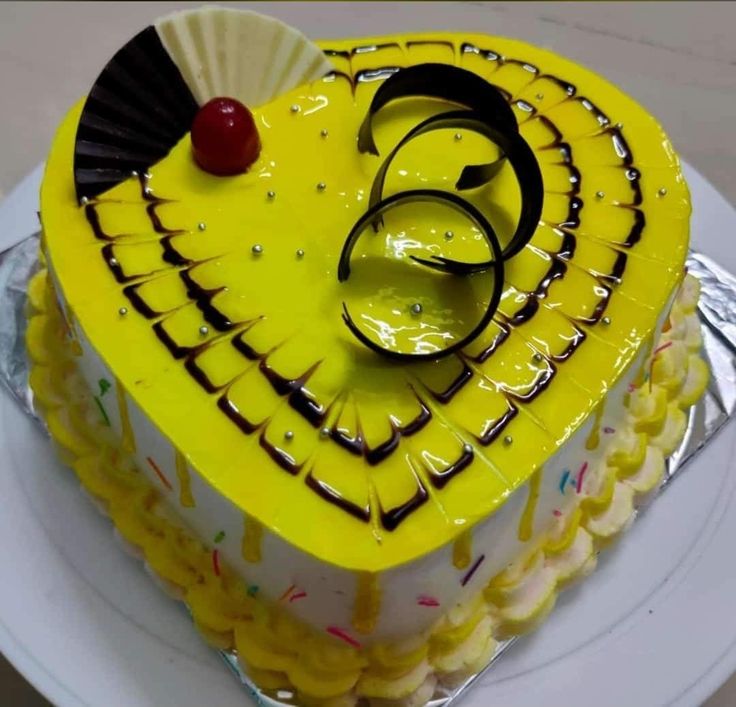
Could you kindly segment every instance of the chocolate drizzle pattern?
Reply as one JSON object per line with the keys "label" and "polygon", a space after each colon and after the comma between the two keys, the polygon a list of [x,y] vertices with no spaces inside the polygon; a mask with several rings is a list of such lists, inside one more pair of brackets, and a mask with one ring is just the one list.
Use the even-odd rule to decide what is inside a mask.
{"label": "chocolate drizzle pattern", "polygon": [[[328,484],[315,478],[310,470],[305,479],[307,486],[317,493],[321,497],[325,500],[336,505],[343,510],[360,520],[366,522],[370,522],[371,513],[371,509],[368,505],[361,506],[348,500]],[[389,527],[384,522],[384,526],[388,529],[394,529]]]}
{"label": "chocolate drizzle pattern", "polygon": [[[152,126],[147,132],[133,124],[111,128],[109,119],[86,110],[80,123],[80,136],[114,134],[121,143],[137,145],[139,156],[159,154],[158,158],[133,161],[123,171],[98,169],[93,179],[84,173],[84,160],[100,157],[82,138],[78,146],[77,193],[92,200],[83,207],[91,232],[100,243],[101,256],[133,308],[150,322],[156,335],[208,395],[216,396],[217,408],[246,435],[257,435],[259,445],[280,469],[297,478],[327,502],[366,524],[378,517],[383,528],[391,532],[430,498],[427,483],[439,491],[475,461],[475,451],[463,447],[457,459],[440,472],[415,459],[415,492],[405,502],[387,510],[374,493],[365,505],[348,500],[338,489],[318,478],[313,458],[299,464],[289,450],[272,443],[267,433],[269,419],[251,420],[228,395],[234,380],[214,383],[199,364],[199,356],[215,345],[232,346],[246,361],[257,362],[257,369],[279,396],[317,431],[329,418],[332,403],[321,401],[308,390],[307,383],[319,363],[314,364],[296,379],[283,378],[268,362],[268,352],[256,350],[243,335],[260,321],[234,322],[218,309],[215,299],[220,289],[207,290],[197,283],[195,273],[199,263],[186,258],[176,249],[176,237],[187,232],[168,226],[161,217],[161,208],[167,201],[151,191],[146,169],[164,156],[186,131],[196,104],[176,88],[177,79],[167,88],[167,99],[184,107],[167,132]],[[446,407],[479,373],[479,367],[493,357],[516,332],[524,337],[524,325],[536,315],[556,281],[564,279],[574,259],[582,213],[586,205],[582,198],[583,175],[574,163],[574,150],[558,126],[537,107],[514,98],[501,88],[508,101],[532,120],[539,121],[552,138],[537,150],[555,151],[570,173],[567,214],[560,223],[549,224],[561,237],[559,249],[552,254],[549,269],[521,306],[508,317],[498,311],[493,318],[498,331],[484,350],[472,357],[463,352],[456,354],[464,362],[460,374],[441,392],[432,391],[416,379],[410,383],[421,412],[403,427],[391,421],[390,435],[381,443],[369,448],[358,425],[357,433],[333,424],[323,444],[337,444],[369,465],[377,465],[402,447],[402,438],[415,435],[433,421],[432,406]],[[587,98],[577,95],[576,87],[523,61],[502,57],[499,53],[466,42],[456,47],[451,42],[437,41],[451,49],[456,60],[470,52],[500,66],[513,62],[537,80],[551,81],[562,90],[565,100],[574,100],[591,114],[600,128],[596,135],[609,139],[631,188],[631,201],[614,205],[632,213],[633,223],[628,235],[619,244],[608,246],[617,253],[610,272],[591,272],[598,281],[599,300],[589,316],[566,317],[572,332],[563,351],[543,352],[536,379],[524,394],[503,389],[507,408],[495,419],[489,421],[473,436],[480,447],[494,444],[519,413],[519,407],[540,395],[553,382],[558,367],[568,361],[587,338],[587,328],[597,325],[603,317],[614,287],[626,276],[627,252],[642,239],[646,225],[642,204],[641,175],[621,128]],[[141,197],[153,232],[158,235],[161,246],[161,268],[145,274],[128,274],[116,256],[118,236],[104,232],[98,208],[105,200],[101,193],[130,176],[130,169],[138,169]],[[175,311],[158,311],[148,304],[140,286],[170,272],[177,272],[190,299],[216,334],[191,347],[180,344],[166,329],[167,318]],[[353,52],[325,50],[327,55],[350,65],[352,57],[365,53],[376,59],[373,68],[332,72],[323,81],[348,80],[354,92],[358,83],[383,81],[400,69],[381,61],[382,50],[396,51],[398,44],[354,48]],[[110,96],[99,87],[93,91],[95,100],[111,106]]]}

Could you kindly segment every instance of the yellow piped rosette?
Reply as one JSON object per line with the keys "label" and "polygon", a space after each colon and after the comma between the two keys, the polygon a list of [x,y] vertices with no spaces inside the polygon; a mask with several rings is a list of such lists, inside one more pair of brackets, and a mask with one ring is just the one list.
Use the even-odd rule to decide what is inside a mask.
{"label": "yellow piped rosette", "polygon": [[[373,705],[419,706],[431,699],[438,681],[451,686],[483,668],[493,655],[499,640],[531,630],[552,610],[559,590],[595,569],[597,551],[615,539],[629,525],[638,501],[658,489],[664,474],[664,458],[675,450],[686,430],[686,410],[698,400],[708,383],[708,368],[700,356],[700,329],[695,311],[700,287],[692,276],[685,277],[665,328],[640,379],[642,384],[630,392],[627,422],[614,434],[605,461],[586,475],[579,503],[523,557],[516,560],[468,602],[447,612],[428,633],[397,644],[379,644],[363,650],[339,643],[300,624],[283,609],[248,594],[246,585],[225,566],[214,572],[209,549],[168,514],[159,493],[135,467],[97,415],[91,394],[77,373],[72,343],[59,311],[47,273],[42,269],[30,283],[27,343],[32,365],[30,380],[37,405],[64,460],[74,469],[85,491],[101,504],[127,547],[143,558],[148,569],[170,593],[188,605],[195,623],[206,640],[219,649],[236,649],[242,669],[263,689],[293,689],[305,705],[348,707],[365,697]],[[371,577],[365,576],[366,608],[358,619],[370,624]]]}

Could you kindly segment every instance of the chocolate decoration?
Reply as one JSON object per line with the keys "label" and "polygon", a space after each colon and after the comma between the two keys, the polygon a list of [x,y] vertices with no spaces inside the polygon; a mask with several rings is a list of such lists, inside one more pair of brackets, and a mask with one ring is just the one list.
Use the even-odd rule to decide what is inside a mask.
{"label": "chocolate decoration", "polygon": [[342,430],[336,429],[332,429],[329,437],[349,452],[357,456],[362,456],[364,449],[364,441],[359,432],[355,437],[348,437]]}
{"label": "chocolate decoration", "polygon": [[455,47],[453,43],[449,41],[443,40],[431,39],[433,40],[410,40],[406,42],[406,46],[409,50],[414,46],[440,46],[448,48],[454,52],[455,51]]}
{"label": "chocolate decoration", "polygon": [[275,463],[290,474],[295,475],[299,473],[301,466],[297,464],[294,458],[287,452],[271,444],[266,438],[264,429],[259,436],[259,444],[269,455]]}
{"label": "chocolate decoration", "polygon": [[258,430],[262,425],[253,423],[248,420],[241,414],[237,406],[224,394],[218,399],[217,404],[218,408],[246,434],[251,434]]}
{"label": "chocolate decoration", "polygon": [[[499,331],[488,347],[471,359],[477,363],[483,363],[492,355],[503,342],[507,340],[510,334],[511,327],[504,323],[500,322],[496,322],[499,328]],[[532,300],[538,305],[537,300],[530,296],[527,301]],[[508,323],[513,324],[513,320]]]}
{"label": "chocolate decoration", "polygon": [[342,50],[324,49],[323,52],[327,57],[337,57],[348,60],[350,59],[351,53],[346,50]]}
{"label": "chocolate decoration", "polygon": [[371,449],[366,446],[365,451],[365,456],[367,463],[373,466],[378,464],[390,455],[394,451],[398,448],[401,436],[398,430],[392,426],[392,435],[384,442],[376,447]]}
{"label": "chocolate decoration", "polygon": [[304,388],[300,388],[292,393],[288,399],[289,405],[314,427],[320,427],[323,423],[327,415],[327,409],[317,401]]}
{"label": "chocolate decoration", "polygon": [[[343,303],[343,320],[356,338],[367,347],[385,356],[399,360],[433,360],[450,355],[461,349],[474,339],[486,328],[498,306],[502,294],[504,279],[503,257],[500,244],[493,228],[484,216],[470,203],[453,194],[435,190],[409,190],[386,198],[367,210],[354,226],[344,243],[338,266],[338,280],[344,282],[350,275],[350,256],[359,237],[365,231],[368,224],[373,222],[385,212],[403,204],[418,201],[433,201],[444,203],[468,216],[484,236],[491,249],[493,257],[486,268],[494,271],[492,290],[485,312],[479,322],[469,333],[441,351],[429,353],[404,353],[383,348],[365,335],[357,326],[352,319],[345,303]],[[420,259],[414,258],[418,262],[425,262]]]}
{"label": "chocolate decoration", "polygon": [[447,64],[425,63],[404,68],[397,72],[381,85],[374,95],[368,112],[359,130],[358,141],[358,148],[361,153],[367,152],[378,155],[372,132],[372,123],[374,115],[390,102],[400,98],[420,96],[434,98],[464,106],[482,115],[484,119],[503,129],[518,131],[518,125],[513,111],[496,88],[475,73]]}
{"label": "chocolate decoration", "polygon": [[[468,335],[441,351],[427,354],[408,354],[381,347],[360,331],[344,303],[343,320],[359,341],[373,350],[390,357],[406,360],[435,359],[458,351],[479,335],[490,322],[499,303],[503,277],[503,261],[519,253],[532,237],[541,216],[544,192],[541,172],[534,153],[518,131],[518,124],[513,111],[498,90],[472,72],[445,64],[421,64],[398,71],[385,81],[374,95],[368,112],[359,130],[358,147],[360,152],[379,154],[372,135],[372,116],[393,100],[409,96],[429,96],[466,106],[465,110],[451,111],[431,117],[414,127],[394,147],[378,169],[372,186],[368,210],[356,223],[347,237],[338,263],[338,281],[345,281],[350,275],[350,257],[355,244],[369,221],[377,231],[384,212],[402,203],[425,200],[445,202],[449,206],[464,213],[484,235],[492,252],[492,259],[479,263],[466,263],[435,255],[430,259],[409,256],[416,262],[448,274],[467,275],[494,269],[494,289],[486,311],[481,321]],[[455,186],[457,190],[476,188],[488,182],[499,172],[504,160],[509,160],[519,183],[522,197],[519,221],[515,232],[506,247],[499,253],[500,244],[492,227],[479,211],[458,197],[435,190],[410,190],[382,200],[385,178],[393,159],[405,144],[418,136],[440,129],[465,129],[481,134],[500,147],[502,157],[491,164],[465,166]],[[576,170],[570,175],[574,194],[580,190],[580,174]],[[524,64],[525,69],[538,73],[537,68]]]}
{"label": "chocolate decoration", "polygon": [[189,354],[191,350],[191,347],[183,346],[179,345],[170,335],[163,326],[164,322],[160,321],[154,324],[152,328],[157,337],[167,348],[175,359],[179,359],[183,358]]}
{"label": "chocolate decoration", "polygon": [[394,42],[387,42],[379,44],[363,45],[353,47],[351,50],[350,55],[354,55],[370,53],[389,48],[393,48],[400,49],[399,43]]}
{"label": "chocolate decoration", "polygon": [[508,407],[506,411],[503,415],[487,425],[478,439],[481,445],[488,446],[498,438],[509,423],[515,418],[518,413],[518,407],[507,399],[507,403]]}
{"label": "chocolate decoration", "polygon": [[311,469],[305,478],[305,483],[321,497],[325,500],[337,506],[363,522],[370,522],[371,512],[370,506],[360,506],[346,499],[333,488],[324,482],[315,478]]}
{"label": "chocolate decoration", "polygon": [[385,511],[381,508],[380,514],[381,522],[384,528],[389,531],[395,530],[402,521],[414,511],[428,500],[429,495],[426,489],[420,480],[415,477],[417,485],[417,490],[414,496],[406,502],[392,509]]}
{"label": "chocolate decoration", "polygon": [[503,257],[507,259],[518,253],[530,239],[536,229],[542,209],[543,193],[542,176],[534,153],[518,132],[504,132],[503,126],[496,128],[491,122],[487,122],[484,115],[465,110],[448,112],[433,116],[419,124],[405,135],[387,156],[377,172],[372,186],[369,207],[374,206],[382,197],[386,174],[396,154],[411,140],[427,133],[442,129],[464,129],[483,135],[500,148],[504,157],[489,164],[465,166],[454,187],[459,191],[480,187],[494,178],[507,158],[513,169],[521,188],[522,201],[520,217],[516,231],[503,251]]}
{"label": "chocolate decoration", "polygon": [[246,343],[243,339],[242,336],[244,332],[233,338],[231,342],[235,349],[241,353],[247,360],[254,361],[258,360],[265,354],[261,354],[254,349],[251,345]]}
{"label": "chocolate decoration", "polygon": [[400,67],[382,67],[378,69],[365,69],[357,72],[354,79],[355,83],[365,83],[387,79],[394,74],[400,71]]}
{"label": "chocolate decoration", "polygon": [[467,363],[464,363],[462,371],[448,387],[445,391],[439,392],[430,391],[435,399],[442,404],[448,404],[459,391],[469,382],[473,375],[473,371]]}
{"label": "chocolate decoration", "polygon": [[[466,125],[443,124],[443,117],[446,121],[451,114],[434,116],[410,132],[394,149],[382,167],[372,189],[371,206],[380,200],[385,173],[394,155],[410,139],[431,130],[455,127],[473,129],[500,143],[484,131],[484,127],[496,127],[500,133],[519,133],[516,118],[497,88],[493,88],[474,73],[451,65],[429,63],[412,66],[400,71],[391,69],[392,74],[399,73],[400,77],[391,76],[377,91],[359,132],[358,148],[360,152],[378,153],[372,134],[372,116],[388,103],[395,99],[409,96],[426,95],[463,105],[479,114],[480,129]],[[457,190],[476,188],[490,181],[502,167],[504,159],[503,153],[501,158],[489,164],[468,166],[463,171],[456,185]]]}
{"label": "chocolate decoration", "polygon": [[186,357],[184,365],[188,372],[207,393],[212,394],[219,392],[228,386],[226,385],[216,386],[198,365],[196,360],[196,356],[190,355]]}
{"label": "chocolate decoration", "polygon": [[140,295],[138,291],[140,284],[136,285],[129,285],[123,288],[123,293],[128,299],[136,310],[147,319],[153,319],[165,313],[151,308]]}
{"label": "chocolate decoration", "polygon": [[74,175],[77,198],[97,196],[128,178],[132,170],[143,172],[164,157],[188,132],[199,107],[183,77],[164,47],[154,27],[149,26],[134,37],[115,54],[96,79],[83,108],[77,132],[74,159]]}
{"label": "chocolate decoration", "polygon": [[573,324],[574,334],[568,345],[562,353],[551,357],[554,362],[563,362],[569,359],[574,352],[586,339],[586,335],[584,331],[577,326]]}
{"label": "chocolate decoration", "polygon": [[425,427],[427,423],[431,420],[432,414],[428,407],[417,397],[421,410],[419,414],[416,418],[399,429],[403,437],[404,436],[410,436],[418,432]]}
{"label": "chocolate decoration", "polygon": [[430,481],[435,488],[440,489],[444,488],[450,480],[471,464],[474,458],[474,453],[472,449],[468,450],[463,449],[461,456],[444,470],[440,472],[435,470],[431,470],[426,466]]}

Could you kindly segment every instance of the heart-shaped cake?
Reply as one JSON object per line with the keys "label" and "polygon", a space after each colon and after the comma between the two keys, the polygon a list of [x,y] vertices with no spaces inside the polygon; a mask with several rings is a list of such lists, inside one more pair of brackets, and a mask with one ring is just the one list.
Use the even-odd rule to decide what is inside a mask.
{"label": "heart-shaped cake", "polygon": [[593,569],[597,550],[627,526],[638,499],[656,488],[685,428],[686,412],[705,387],[708,372],[698,353],[697,282],[684,275],[691,205],[676,153],[658,124],[644,109],[602,78],[550,52],[519,41],[468,33],[433,33],[311,43],[279,22],[249,12],[211,8],[172,15],[137,35],[117,53],[60,128],[50,154],[42,190],[43,253],[48,272],[34,282],[28,340],[34,361],[33,386],[53,433],[88,490],[105,504],[120,534],[193,612],[197,625],[219,648],[236,648],[243,670],[265,689],[292,689],[298,704],[425,704],[440,684],[452,685],[484,667],[498,640],[527,630],[547,614],[560,587]]}

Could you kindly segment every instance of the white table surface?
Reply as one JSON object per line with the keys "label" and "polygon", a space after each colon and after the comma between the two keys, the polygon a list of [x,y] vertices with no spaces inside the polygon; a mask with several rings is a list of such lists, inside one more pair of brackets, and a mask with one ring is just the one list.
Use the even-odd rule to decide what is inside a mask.
{"label": "white table surface", "polygon": [[[663,2],[611,3],[607,2],[441,3],[352,3],[303,3],[240,3],[280,17],[314,37],[330,37],[330,14],[355,13],[355,36],[404,29],[472,29],[522,38],[563,53],[601,73],[622,87],[661,120],[681,154],[720,190],[731,203],[736,203],[736,44],[733,33],[736,26],[736,4],[727,2]],[[1,2],[0,15],[0,198],[45,156],[56,125],[68,107],[86,91],[106,60],[121,44],[156,17],[188,4],[183,2],[107,3]],[[16,707],[38,707],[48,704],[0,656],[0,704]],[[736,703],[736,676],[707,702],[707,707],[733,707]]]}

